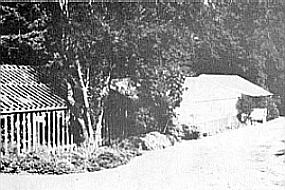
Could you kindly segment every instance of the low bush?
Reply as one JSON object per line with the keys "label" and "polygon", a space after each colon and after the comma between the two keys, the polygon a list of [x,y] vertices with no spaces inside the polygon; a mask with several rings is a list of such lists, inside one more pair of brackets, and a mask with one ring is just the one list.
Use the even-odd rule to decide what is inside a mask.
{"label": "low bush", "polygon": [[75,173],[87,171],[96,171],[109,168],[114,168],[121,165],[128,163],[131,158],[139,154],[134,154],[130,151],[125,150],[116,148],[105,147],[101,147],[91,154],[86,154],[82,148],[71,152],[66,152],[58,153],[54,155],[50,153],[36,152],[38,153],[33,152],[25,154],[19,156],[15,154],[8,154],[4,155],[1,159],[1,173],[16,173],[23,172],[43,174],[62,174]]}
{"label": "low bush", "polygon": [[268,110],[267,119],[266,117],[267,121],[275,119],[279,117],[280,115],[280,113],[278,107],[278,99],[274,98],[276,99],[271,98],[270,100],[269,98],[268,106]]}
{"label": "low bush", "polygon": [[43,174],[65,174],[83,172],[89,171],[90,172],[96,171],[104,169],[114,168],[127,163],[134,157],[142,155],[142,150],[152,150],[163,149],[173,145],[177,142],[177,138],[175,136],[168,134],[162,134],[158,132],[152,132],[138,136],[135,136],[124,139],[112,144],[110,147],[101,147],[90,153],[84,147],[79,147],[69,152],[58,152],[54,155],[48,147],[40,147],[38,152],[34,152],[18,155],[13,150],[6,154],[1,159],[1,173],[16,173],[23,172]]}
{"label": "low bush", "polygon": [[182,139],[189,140],[194,139],[198,139],[200,137],[200,133],[197,126],[191,125],[193,126],[188,126],[183,124],[182,126],[183,132],[183,134]]}
{"label": "low bush", "polygon": [[178,141],[176,137],[174,135],[168,134],[163,134],[156,131],[155,131],[144,134],[143,134],[139,136],[133,136],[125,139],[120,142],[116,145],[126,150],[130,150],[132,154],[140,154],[140,150],[154,150],[163,149],[173,145]]}
{"label": "low bush", "polygon": [[6,155],[1,157],[1,164],[0,168],[2,173],[19,173],[20,171],[20,166],[19,168],[20,163],[18,159],[17,155],[13,154],[9,154],[9,156]]}

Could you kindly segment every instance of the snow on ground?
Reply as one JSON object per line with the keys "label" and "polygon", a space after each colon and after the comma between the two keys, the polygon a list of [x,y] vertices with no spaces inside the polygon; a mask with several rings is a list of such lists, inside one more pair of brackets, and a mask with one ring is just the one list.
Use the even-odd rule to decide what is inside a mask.
{"label": "snow on ground", "polygon": [[181,143],[173,147],[158,151],[147,152],[143,155],[132,160],[129,164],[113,169],[92,173],[61,175],[62,176],[25,174],[15,175],[1,174],[0,179],[0,190],[8,190],[13,189],[22,190],[43,189],[69,190],[74,189],[79,190],[83,189],[106,190],[118,189],[147,190],[157,190],[161,189],[168,190],[213,190],[275,190],[285,190],[285,159],[284,155],[278,156],[281,150],[285,149],[285,118],[279,118],[262,125],[260,124],[254,126],[246,127],[197,140],[187,141]]}

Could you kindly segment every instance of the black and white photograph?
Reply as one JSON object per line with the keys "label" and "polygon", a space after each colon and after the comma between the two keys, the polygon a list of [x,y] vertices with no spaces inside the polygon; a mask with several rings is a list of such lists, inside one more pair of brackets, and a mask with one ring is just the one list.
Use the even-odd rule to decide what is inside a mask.
{"label": "black and white photograph", "polygon": [[231,0],[147,1],[89,0],[83,1],[68,0],[0,1],[0,190],[209,190],[285,190],[285,2],[281,0]]}

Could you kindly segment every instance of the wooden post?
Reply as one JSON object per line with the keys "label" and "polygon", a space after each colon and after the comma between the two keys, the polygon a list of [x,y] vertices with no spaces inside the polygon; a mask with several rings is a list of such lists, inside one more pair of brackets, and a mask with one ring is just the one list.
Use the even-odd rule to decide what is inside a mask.
{"label": "wooden post", "polygon": [[58,113],[56,113],[57,125],[57,146],[60,146],[60,114]]}
{"label": "wooden post", "polygon": [[37,138],[37,144],[36,142],[37,145],[37,149],[39,147],[40,143],[40,123],[38,121],[38,116],[40,116],[40,113],[37,113],[36,116],[36,122],[37,130],[36,128],[37,132],[36,136]]}
{"label": "wooden post", "polygon": [[25,153],[26,149],[26,114],[25,113],[21,114],[23,115],[22,126],[23,140],[22,139],[23,146],[23,150]]}
{"label": "wooden post", "polygon": [[16,123],[15,127],[16,125],[17,135],[17,153],[20,154],[20,147],[21,143],[20,134],[20,114],[18,114],[20,113],[16,114],[17,119],[15,125]]}
{"label": "wooden post", "polygon": [[5,153],[9,152],[8,151],[8,118],[6,117],[4,117],[4,143]]}
{"label": "wooden post", "polygon": [[52,127],[53,127],[52,136],[52,140],[53,144],[52,149],[53,147],[53,153],[55,153],[56,143],[56,135],[55,137],[56,132],[55,129],[56,125],[56,121],[55,123],[56,119],[56,114],[54,110],[52,113],[53,122]]}
{"label": "wooden post", "polygon": [[33,135],[32,133],[33,138],[32,136],[33,142],[33,151],[36,151],[37,141],[37,135],[36,137],[37,129],[37,124],[36,119],[37,115],[35,111],[33,114],[32,112],[32,121]]}
{"label": "wooden post", "polygon": [[49,112],[47,112],[47,123],[48,137],[47,142],[49,149],[51,146],[51,120],[50,122],[51,117],[51,113]]}
{"label": "wooden post", "polygon": [[32,142],[31,136],[32,132],[31,129],[32,131],[31,126],[31,113],[27,113],[27,123],[28,137],[27,139],[28,143],[28,151],[29,151],[33,150],[31,148],[31,140]]}
{"label": "wooden post", "polygon": [[69,126],[66,126],[66,144],[69,145],[70,145],[70,141],[69,134],[70,136],[69,131]]}
{"label": "wooden post", "polygon": [[69,146],[71,143],[70,144],[70,139],[69,136],[70,138],[69,130],[69,126],[70,128],[69,123],[69,118],[70,120],[69,116],[69,112],[68,111],[66,112],[67,116],[65,121],[66,129],[66,142]]}
{"label": "wooden post", "polygon": [[46,132],[45,134],[46,128],[45,113],[41,113],[41,117],[42,121],[41,119],[42,125],[42,145],[46,145],[46,140],[45,136]]}
{"label": "wooden post", "polygon": [[38,126],[36,118],[37,117],[37,113],[35,111],[32,116],[33,117],[32,121],[33,119],[32,127],[33,125],[33,151],[36,151],[37,147],[37,141],[38,143],[37,138],[37,128]]}
{"label": "wooden post", "polygon": [[[2,133],[3,131],[1,126],[2,122],[2,118],[3,118],[0,113],[0,148],[4,147],[3,146],[2,141],[3,136],[2,138]],[[1,152],[0,150],[0,158],[2,158],[3,154],[2,150]]]}
{"label": "wooden post", "polygon": [[65,140],[64,135],[65,137],[65,127],[64,123],[65,125],[64,118],[64,111],[62,111],[60,112],[61,118],[61,128],[62,132],[61,135],[62,137],[61,142],[62,140],[61,144],[64,145],[65,145]]}
{"label": "wooden post", "polygon": [[11,135],[10,133],[11,137],[11,144],[14,144],[14,131],[15,133],[14,126],[14,114],[12,114],[10,118],[11,118]]}

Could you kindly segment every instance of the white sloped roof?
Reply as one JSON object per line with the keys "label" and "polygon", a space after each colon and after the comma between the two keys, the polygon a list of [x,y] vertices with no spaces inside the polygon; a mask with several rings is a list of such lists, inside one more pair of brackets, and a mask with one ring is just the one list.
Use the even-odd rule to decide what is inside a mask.
{"label": "white sloped roof", "polygon": [[227,89],[246,95],[252,96],[254,97],[265,96],[269,96],[274,94],[271,93],[259,86],[254,84],[247,80],[239,76],[235,75],[217,75],[203,74],[198,77],[198,78],[202,78],[205,79],[211,84],[215,83],[215,84]]}
{"label": "white sloped roof", "polygon": [[207,81],[209,80],[199,77],[187,77],[184,83],[184,87],[185,89],[183,95],[183,99],[188,99],[190,98],[196,101],[201,101],[217,99],[225,99],[236,98],[240,96],[241,95],[239,92],[233,91],[229,89],[220,87],[221,86],[217,84],[212,81]]}

